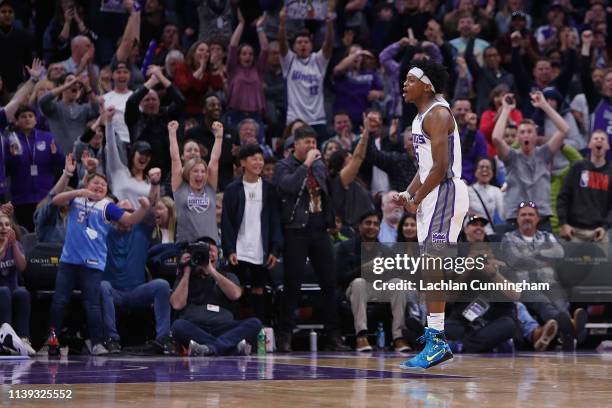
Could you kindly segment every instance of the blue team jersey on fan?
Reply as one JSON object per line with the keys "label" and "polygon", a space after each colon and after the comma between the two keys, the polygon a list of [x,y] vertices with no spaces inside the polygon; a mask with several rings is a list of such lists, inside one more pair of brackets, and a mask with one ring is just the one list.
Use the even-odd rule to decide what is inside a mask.
{"label": "blue team jersey on fan", "polygon": [[66,263],[82,265],[104,271],[107,257],[107,237],[111,227],[111,222],[119,220],[125,212],[107,198],[94,202],[82,197],[78,197],[70,201],[66,237],[60,261]]}

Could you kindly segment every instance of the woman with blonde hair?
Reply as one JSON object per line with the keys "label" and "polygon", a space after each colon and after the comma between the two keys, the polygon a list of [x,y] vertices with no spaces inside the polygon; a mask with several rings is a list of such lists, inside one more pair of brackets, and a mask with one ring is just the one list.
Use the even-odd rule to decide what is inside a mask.
{"label": "woman with blonde hair", "polygon": [[219,243],[219,236],[216,221],[216,192],[218,180],[218,168],[223,138],[223,125],[219,122],[213,122],[212,127],[215,139],[208,165],[201,158],[194,158],[189,160],[182,166],[176,134],[179,125],[175,120],[168,124],[170,144],[170,152],[172,164],[171,179],[171,185],[176,205],[177,221],[177,231],[176,242],[186,241],[190,242],[202,237],[210,237]]}
{"label": "woman with blonde hair", "polygon": [[160,244],[174,243],[176,238],[176,223],[177,219],[176,214],[176,208],[174,200],[170,197],[164,196],[157,203],[155,208],[156,218],[156,227],[153,233],[153,239],[155,243]]}
{"label": "woman with blonde hair", "polygon": [[32,91],[28,100],[28,105],[34,110],[36,117],[37,121],[36,128],[40,130],[49,131],[49,126],[46,117],[42,113],[39,107],[38,102],[40,98],[50,92],[55,86],[53,82],[47,79],[45,79],[37,82]]}

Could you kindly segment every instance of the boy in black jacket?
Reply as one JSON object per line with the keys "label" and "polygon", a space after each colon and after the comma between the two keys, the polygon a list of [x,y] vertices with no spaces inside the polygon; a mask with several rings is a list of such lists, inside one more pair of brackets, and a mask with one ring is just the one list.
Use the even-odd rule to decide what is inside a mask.
{"label": "boy in black jacket", "polygon": [[251,284],[251,304],[256,315],[262,322],[266,323],[263,297],[265,284],[268,276],[267,269],[273,268],[281,252],[282,236],[277,194],[273,185],[262,179],[261,175],[264,165],[263,151],[257,144],[251,144],[241,147],[239,154],[240,163],[244,171],[242,178],[235,180],[226,187],[223,198],[223,207],[221,228],[223,250],[243,286],[247,284]]}
{"label": "boy in black jacket", "polygon": [[557,209],[560,226],[560,236],[568,241],[577,242],[608,242],[608,230],[612,222],[612,167],[606,159],[606,154],[609,149],[608,137],[604,131],[597,130],[592,134],[589,144],[591,153],[589,159],[575,163],[571,168],[565,179],[557,199]]}

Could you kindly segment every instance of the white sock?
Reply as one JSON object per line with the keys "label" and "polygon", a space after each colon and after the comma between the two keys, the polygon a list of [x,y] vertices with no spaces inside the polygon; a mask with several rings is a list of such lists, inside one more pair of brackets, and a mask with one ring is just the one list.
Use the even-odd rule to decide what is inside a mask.
{"label": "white sock", "polygon": [[429,313],[427,317],[427,326],[432,329],[434,329],[438,331],[443,331],[444,327],[445,313]]}

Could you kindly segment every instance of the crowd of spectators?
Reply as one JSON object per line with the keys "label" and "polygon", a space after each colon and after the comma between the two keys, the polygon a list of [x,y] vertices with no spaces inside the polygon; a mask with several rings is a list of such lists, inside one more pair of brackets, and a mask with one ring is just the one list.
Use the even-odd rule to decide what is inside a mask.
{"label": "crowd of spectators", "polygon": [[[520,252],[520,243],[608,242],[612,217],[612,68],[612,6],[605,0],[544,1],[518,0],[335,0],[319,19],[292,19],[281,0],[62,0],[43,2],[0,0],[0,198],[0,323],[9,323],[31,353],[30,341],[53,353],[61,343],[63,318],[74,288],[81,289],[93,355],[122,350],[114,308],[154,308],[156,327],[154,343],[162,353],[173,354],[178,344],[194,355],[248,353],[262,327],[275,325],[278,350],[291,351],[301,286],[307,274],[319,284],[328,347],[336,351],[347,350],[342,330],[342,298],[353,312],[357,351],[372,350],[368,342],[367,302],[380,300],[359,275],[362,251],[376,253],[397,242],[416,242],[416,217],[390,200],[394,192],[405,190],[417,171],[410,125],[417,112],[401,98],[404,79],[414,60],[429,59],[445,64],[450,78],[447,89],[439,90],[451,104],[461,140],[463,179],[470,187],[470,210],[462,236],[468,242],[502,241],[512,256],[487,269],[488,279],[497,280],[515,262],[515,269],[546,269],[562,252]],[[515,333],[538,350],[546,349],[558,334],[563,350],[572,350],[584,336],[585,311],[559,299],[520,303],[509,295],[508,302],[490,308],[478,327],[462,317],[463,303],[449,304],[448,336],[456,350],[480,351],[501,350]],[[49,339],[30,338],[30,294],[23,281],[28,250],[39,244],[63,244],[48,321]],[[422,329],[424,308],[415,292],[391,296],[391,347],[405,352]],[[193,267],[174,243],[207,242],[212,262],[206,267]],[[150,258],[176,258],[179,273],[171,282],[150,275]],[[273,270],[283,275],[278,314],[265,299]],[[235,302],[242,297],[247,303],[236,316]],[[25,249],[21,236],[34,238]]]}

